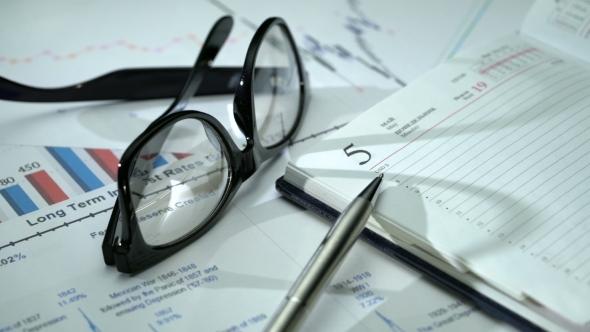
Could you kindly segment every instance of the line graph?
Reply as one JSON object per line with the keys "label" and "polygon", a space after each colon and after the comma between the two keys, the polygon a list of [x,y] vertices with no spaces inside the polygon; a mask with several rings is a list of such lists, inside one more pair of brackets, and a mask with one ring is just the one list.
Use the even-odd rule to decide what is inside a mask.
{"label": "line graph", "polygon": [[93,52],[99,52],[110,51],[116,49],[120,49],[137,52],[146,53],[153,53],[158,54],[164,52],[170,48],[182,43],[191,43],[202,47],[202,40],[194,34],[189,34],[184,36],[175,37],[158,46],[153,46],[139,45],[135,43],[121,39],[115,41],[92,45],[87,46],[81,49],[75,50],[65,53],[58,53],[50,49],[46,49],[36,54],[19,58],[6,55],[0,55],[0,63],[5,63],[11,65],[27,64],[32,62],[41,58],[48,58],[55,61],[68,60],[74,60],[85,54]]}
{"label": "line graph", "polygon": [[307,140],[317,138],[320,136],[327,134],[333,131],[335,131],[341,128],[347,124],[348,123],[342,123],[344,124],[334,126],[321,132],[310,134],[307,136],[301,138],[297,138],[297,139],[292,141],[290,145],[292,146],[298,143],[302,143],[306,141]]}
{"label": "line graph", "polygon": [[[304,61],[311,61],[325,68],[355,89],[360,92],[364,91],[362,84],[358,82],[357,77],[351,77],[349,68],[352,63],[369,69],[368,76],[373,78],[375,73],[381,78],[394,81],[397,86],[403,87],[407,84],[389,69],[376,53],[372,51],[372,46],[366,37],[367,33],[377,32],[390,38],[395,36],[395,31],[391,28],[383,28],[372,20],[361,10],[356,1],[347,1],[346,4],[351,14],[346,14],[340,10],[334,10],[330,19],[338,26],[338,31],[343,31],[347,39],[352,38],[360,50],[355,52],[351,51],[341,43],[335,41],[327,42],[316,34],[308,31],[304,23],[300,23],[292,32],[297,40],[301,56]],[[228,15],[235,15],[235,11],[226,4],[218,0],[207,0],[213,5]],[[257,29],[257,25],[253,24],[250,20],[240,16],[239,20],[254,31]]]}
{"label": "line graph", "polygon": [[0,250],[7,248],[12,247],[20,243],[29,241],[31,239],[39,237],[39,238],[46,234],[51,233],[59,229],[64,227],[68,227],[73,224],[87,220],[95,217],[96,216],[109,211],[113,209],[109,208],[90,213],[86,216],[69,221],[63,223],[59,225],[34,234],[26,237],[11,241],[5,244],[0,245]]}
{"label": "line graph", "polygon": [[[162,54],[169,50],[182,44],[187,44],[196,46],[200,49],[203,44],[203,40],[194,33],[189,33],[184,35],[171,38],[164,42],[155,46],[141,45],[137,43],[123,39],[102,43],[87,46],[80,49],[60,53],[51,49],[46,49],[34,54],[23,57],[16,57],[6,54],[0,55],[0,64],[13,65],[25,65],[41,59],[46,58],[54,61],[75,60],[89,53],[104,52],[119,50],[147,54]],[[231,37],[226,41],[230,44],[235,44],[246,38],[249,34],[247,30],[243,30]]]}
{"label": "line graph", "polygon": [[[348,17],[348,21],[346,25],[347,30],[352,33],[359,47],[371,60],[376,65],[369,65],[368,68],[388,77],[392,79],[402,87],[407,84],[394,74],[372,50],[372,47],[363,35],[364,29],[370,29],[378,31],[382,30],[378,24],[369,19],[367,15],[359,8],[357,1],[349,0],[347,3],[353,13],[357,16],[356,18]],[[394,31],[388,28],[386,33],[392,36],[395,35]],[[366,64],[366,61],[362,61],[360,57],[356,57],[361,63]]]}

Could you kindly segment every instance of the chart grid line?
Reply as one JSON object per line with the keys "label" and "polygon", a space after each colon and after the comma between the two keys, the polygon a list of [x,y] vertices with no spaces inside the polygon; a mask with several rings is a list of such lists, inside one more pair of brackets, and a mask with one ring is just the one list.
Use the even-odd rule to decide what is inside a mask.
{"label": "chart grid line", "polygon": [[111,207],[92,213],[91,213],[83,217],[61,224],[60,225],[35,234],[15,241],[11,241],[7,244],[0,246],[0,250],[5,248],[12,247],[18,244],[43,235],[64,227],[68,227],[74,223],[83,221],[90,218],[94,218],[97,215],[108,211],[114,209]]}

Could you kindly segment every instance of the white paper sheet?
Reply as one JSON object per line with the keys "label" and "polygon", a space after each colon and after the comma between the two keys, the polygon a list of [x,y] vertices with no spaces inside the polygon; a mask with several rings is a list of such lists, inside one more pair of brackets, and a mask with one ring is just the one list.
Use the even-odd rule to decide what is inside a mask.
{"label": "white paper sheet", "polygon": [[[297,39],[312,83],[312,103],[296,142],[281,155],[265,164],[240,190],[221,222],[209,233],[173,257],[135,276],[122,275],[103,263],[100,247],[117,188],[107,171],[84,148],[105,149],[117,156],[171,101],[163,100],[121,103],[106,102],[39,104],[0,101],[0,161],[0,179],[13,178],[1,190],[18,185],[37,208],[20,215],[4,196],[0,197],[0,294],[0,330],[100,330],[175,331],[179,330],[252,331],[261,330],[327,231],[328,224],[278,197],[273,182],[284,173],[286,162],[398,88],[403,83],[419,75],[451,50],[462,36],[477,39],[481,32],[467,33],[474,23],[495,20],[484,1],[463,1],[443,18],[434,9],[429,18],[437,18],[443,34],[424,43],[418,36],[431,32],[430,25],[401,20],[420,8],[398,7],[395,19],[364,2],[356,5],[384,27],[378,32],[366,21],[349,21],[353,3],[300,4],[276,6],[275,2],[244,8],[242,2],[180,1],[172,3],[142,2],[141,6],[110,1],[82,4],[64,1],[31,6],[17,3],[4,4],[0,14],[0,42],[5,45],[0,52],[0,75],[27,85],[53,87],[77,83],[115,69],[146,66],[191,66],[210,25],[229,10],[234,13],[235,26],[215,65],[241,65],[255,25],[270,15],[284,16]],[[511,330],[509,326],[488,317],[365,243],[357,243],[303,328],[322,330],[380,331],[445,330]],[[103,185],[87,192],[48,151],[47,147],[60,147],[72,150]],[[49,204],[26,176],[44,170],[68,198]],[[227,106],[231,100],[216,97],[194,99],[188,108],[212,113],[231,129]],[[349,31],[356,28],[373,35],[367,41],[381,61],[357,46]],[[430,55],[422,61],[404,47],[409,40]],[[308,20],[310,7],[319,15],[329,13],[329,20]],[[513,12],[515,21],[525,14],[525,4]],[[354,58],[343,56],[337,45],[354,53]],[[307,35],[320,41],[320,50],[314,51],[314,43]],[[389,39],[399,40],[393,48],[383,42]],[[507,32],[517,28],[505,25]],[[475,19],[478,12],[484,19]]]}

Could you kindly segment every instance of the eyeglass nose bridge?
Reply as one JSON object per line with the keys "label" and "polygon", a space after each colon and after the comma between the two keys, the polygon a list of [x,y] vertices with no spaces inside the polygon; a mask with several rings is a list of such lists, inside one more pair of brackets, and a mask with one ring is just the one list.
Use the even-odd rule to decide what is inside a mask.
{"label": "eyeglass nose bridge", "polygon": [[260,166],[262,162],[261,161],[262,159],[259,152],[254,147],[245,151],[241,155],[241,161],[240,166],[243,170],[242,175],[242,181],[246,181],[250,176],[252,176]]}
{"label": "eyeglass nose bridge", "polygon": [[[247,180],[261,165],[263,158],[260,152],[256,149],[255,138],[257,134],[255,130],[255,120],[253,117],[253,101],[250,96],[248,83],[246,83],[247,90],[238,88],[233,103],[233,113],[235,121],[245,138],[246,142],[246,148],[241,152],[240,156],[236,156],[240,162],[240,168],[243,169],[242,176],[242,181]],[[239,81],[244,82],[243,74]]]}

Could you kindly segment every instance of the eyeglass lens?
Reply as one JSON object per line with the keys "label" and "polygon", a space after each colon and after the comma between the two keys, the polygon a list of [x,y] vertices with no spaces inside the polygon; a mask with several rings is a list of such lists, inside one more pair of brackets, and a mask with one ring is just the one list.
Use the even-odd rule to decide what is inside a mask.
{"label": "eyeglass lens", "polygon": [[298,69],[293,50],[282,27],[276,24],[267,33],[258,51],[255,62],[254,85],[254,102],[257,128],[261,144],[265,147],[273,146],[283,142],[294,128],[298,115],[300,92]]}
{"label": "eyeglass lens", "polygon": [[[178,121],[153,137],[143,147],[137,156],[130,182],[134,212],[144,239],[148,245],[156,246],[167,245],[182,239],[198,230],[214,215],[229,184],[230,164],[227,156],[229,151],[217,134],[208,124],[200,120],[191,118]],[[255,60],[254,81],[254,103],[257,128],[262,147],[269,147],[282,143],[290,136],[298,117],[300,91],[298,69],[293,49],[282,27],[276,24],[267,33],[260,46]]]}
{"label": "eyeglass lens", "polygon": [[196,119],[184,119],[161,131],[146,144],[138,154],[130,181],[134,211],[143,237],[147,244],[154,246],[170,244],[194,232],[213,215],[228,185],[228,177],[230,164],[227,158],[227,150],[213,129],[206,123]]}

